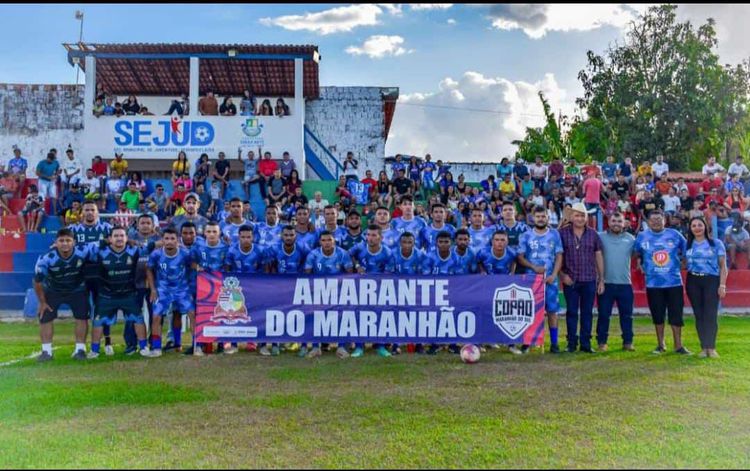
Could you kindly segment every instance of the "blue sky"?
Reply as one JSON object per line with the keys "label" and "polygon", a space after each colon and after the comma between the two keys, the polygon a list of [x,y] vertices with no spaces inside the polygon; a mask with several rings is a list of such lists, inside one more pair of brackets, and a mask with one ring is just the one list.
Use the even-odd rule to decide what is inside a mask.
{"label": "blue sky", "polygon": [[[318,44],[322,56],[320,79],[322,85],[398,86],[402,94],[386,152],[424,153],[433,148],[447,149],[445,158],[456,160],[488,160],[513,151],[510,140],[520,137],[525,126],[538,124],[541,108],[535,93],[542,89],[555,107],[571,114],[575,97],[581,92],[576,75],[585,64],[585,50],[603,51],[607,45],[623,37],[624,27],[644,6],[598,5],[582,7],[554,5],[438,6],[434,4],[358,5],[309,4],[221,5],[1,5],[3,26],[0,30],[1,83],[74,83],[76,71],[68,64],[61,42],[77,42],[79,22],[73,18],[77,8],[84,11],[84,42],[157,42]],[[706,14],[721,17],[724,6],[693,12],[697,19]],[[430,108],[431,105],[489,110],[493,113]],[[720,37],[735,39],[732,28],[720,30]],[[738,17],[737,10],[727,12],[727,24]]]}

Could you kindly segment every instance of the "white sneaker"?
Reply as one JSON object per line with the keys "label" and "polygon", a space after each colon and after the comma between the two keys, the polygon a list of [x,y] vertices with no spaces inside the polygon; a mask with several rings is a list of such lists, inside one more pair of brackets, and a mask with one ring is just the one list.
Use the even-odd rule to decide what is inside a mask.
{"label": "white sneaker", "polygon": [[350,357],[350,355],[347,350],[343,347],[342,348],[341,346],[336,349],[336,353],[337,357],[341,359],[345,359]]}
{"label": "white sneaker", "polygon": [[112,345],[105,345],[105,355],[108,356],[112,356],[115,354],[114,349]]}
{"label": "white sneaker", "polygon": [[151,352],[148,347],[141,349],[139,352],[141,356],[145,357],[149,357],[151,356]]}
{"label": "white sneaker", "polygon": [[95,359],[99,357],[99,352],[95,352],[91,351],[87,354],[87,359]]}
{"label": "white sneaker", "polygon": [[322,356],[322,352],[321,349],[316,347],[311,350],[310,351],[307,355],[307,358],[314,358]]}
{"label": "white sneaker", "polygon": [[515,355],[521,355],[524,353],[514,345],[514,346],[509,347],[509,352]]}
{"label": "white sneaker", "polygon": [[230,355],[233,354],[237,353],[238,349],[230,343],[225,343],[224,346],[224,354]]}
{"label": "white sneaker", "polygon": [[160,349],[155,349],[150,351],[150,355],[149,356],[153,358],[154,357],[158,357],[162,356],[162,350]]}
{"label": "white sneaker", "polygon": [[267,345],[263,345],[259,350],[260,355],[265,356],[270,356],[271,354],[271,353]]}
{"label": "white sneaker", "polygon": [[203,357],[205,354],[202,347],[198,346],[194,347],[193,356]]}

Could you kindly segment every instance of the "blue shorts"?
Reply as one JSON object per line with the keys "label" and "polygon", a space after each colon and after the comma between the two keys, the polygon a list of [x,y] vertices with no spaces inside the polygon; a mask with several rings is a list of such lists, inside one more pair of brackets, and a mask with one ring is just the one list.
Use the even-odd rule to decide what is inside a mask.
{"label": "blue shorts", "polygon": [[546,313],[556,313],[560,310],[559,301],[559,290],[558,279],[555,279],[554,283],[550,285],[545,283],[545,309]]}
{"label": "blue shorts", "polygon": [[127,296],[119,298],[109,298],[99,295],[96,300],[93,322],[93,327],[101,327],[105,325],[111,326],[116,324],[118,311],[122,311],[126,322],[132,322],[136,324],[144,324],[141,306],[139,305],[137,296]]}
{"label": "blue shorts", "polygon": [[153,312],[155,316],[163,316],[169,313],[170,307],[174,308],[178,313],[185,314],[195,311],[195,305],[193,296],[188,290],[183,288],[184,289],[157,290],[158,298],[156,303],[154,303]]}

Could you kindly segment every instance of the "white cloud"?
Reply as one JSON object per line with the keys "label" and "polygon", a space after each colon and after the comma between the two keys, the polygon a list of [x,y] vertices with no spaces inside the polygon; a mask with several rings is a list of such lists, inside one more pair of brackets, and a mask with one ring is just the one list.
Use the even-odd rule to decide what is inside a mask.
{"label": "white cloud", "polygon": [[379,3],[378,6],[384,9],[389,13],[392,15],[396,16],[400,16],[402,14],[402,10],[403,6],[401,4],[397,4]]}
{"label": "white cloud", "polygon": [[708,18],[713,18],[716,22],[715,28],[718,42],[717,50],[722,63],[736,64],[750,57],[747,45],[750,41],[750,29],[746,28],[750,18],[750,5],[744,4],[686,4],[677,6],[677,16],[679,21],[690,20],[694,27],[704,24]]}
{"label": "white cloud", "polygon": [[501,77],[486,77],[479,72],[468,71],[456,79],[449,77],[440,82],[436,92],[404,94],[400,97],[387,143],[386,155],[401,153],[421,155],[430,152],[434,157],[454,161],[495,161],[500,157],[512,155],[517,148],[510,141],[524,137],[526,126],[535,127],[544,125],[543,109],[537,93],[542,90],[556,114],[562,107],[563,114],[572,114],[574,107],[573,103],[566,101],[567,93],[558,84],[553,74],[549,73],[535,83],[520,81],[513,82]]}
{"label": "white cloud", "polygon": [[536,39],[542,38],[548,31],[587,31],[599,28],[603,26],[612,26],[623,29],[632,21],[636,19],[638,14],[648,8],[647,4],[626,5],[622,4],[495,4],[488,7],[488,16],[495,28],[505,30],[521,29],[530,37]]}
{"label": "white cloud", "polygon": [[451,18],[447,20],[447,23],[451,25],[455,25],[456,24],[456,20],[452,18]]}
{"label": "white cloud", "polygon": [[403,47],[404,42],[404,38],[399,36],[374,35],[365,40],[361,47],[353,46],[347,47],[345,51],[349,54],[354,55],[366,55],[371,58],[379,59],[388,56],[398,56],[414,52],[414,50],[409,50]]}
{"label": "white cloud", "polygon": [[272,18],[264,18],[260,19],[261,24],[268,26],[278,26],[288,30],[296,31],[305,30],[324,35],[340,32],[348,32],[359,26],[369,26],[378,24],[378,16],[384,12],[380,7],[370,4],[361,4],[334,8],[314,13],[306,13],[302,15],[289,15]]}
{"label": "white cloud", "polygon": [[454,4],[425,4],[409,4],[411,10],[443,10],[451,8]]}

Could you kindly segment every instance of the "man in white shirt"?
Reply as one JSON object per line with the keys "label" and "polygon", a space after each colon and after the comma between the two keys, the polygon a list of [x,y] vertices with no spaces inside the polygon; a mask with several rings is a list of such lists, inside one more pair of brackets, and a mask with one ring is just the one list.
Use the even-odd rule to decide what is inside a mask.
{"label": "man in white shirt", "polygon": [[703,166],[702,170],[702,174],[711,177],[718,173],[724,172],[725,170],[721,165],[717,163],[715,157],[710,157],[708,163]]}
{"label": "man in white shirt", "polygon": [[664,160],[664,155],[658,155],[657,160],[652,166],[652,172],[656,181],[661,177],[661,175],[668,172],[669,168],[668,164]]}
{"label": "man in white shirt", "polygon": [[737,175],[740,177],[740,181],[744,182],[750,172],[748,168],[742,161],[742,157],[738,155],[735,159],[735,162],[730,165],[728,171],[728,179],[730,178],[729,175]]}
{"label": "man in white shirt", "polygon": [[322,194],[319,190],[314,193],[314,199],[308,202],[308,206],[312,214],[316,211],[314,210],[319,209],[322,215],[323,209],[330,204],[327,200],[322,198]]}
{"label": "man in white shirt", "polygon": [[543,164],[542,157],[538,155],[535,160],[535,164],[529,167],[530,174],[536,188],[542,190],[546,181],[548,171],[547,166]]}
{"label": "man in white shirt", "polygon": [[669,190],[667,195],[662,195],[662,199],[664,203],[664,212],[670,216],[674,216],[679,211],[681,204],[680,199],[677,195],[674,187],[671,187]]}
{"label": "man in white shirt", "polygon": [[75,158],[73,149],[69,148],[66,151],[67,159],[64,159],[61,163],[62,174],[60,175],[62,183],[66,186],[66,188],[75,183],[79,183],[83,173],[83,164],[76,156]]}

